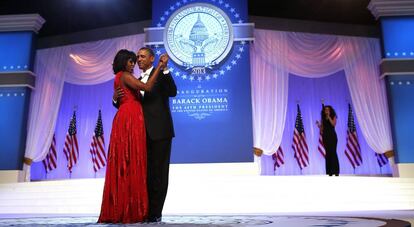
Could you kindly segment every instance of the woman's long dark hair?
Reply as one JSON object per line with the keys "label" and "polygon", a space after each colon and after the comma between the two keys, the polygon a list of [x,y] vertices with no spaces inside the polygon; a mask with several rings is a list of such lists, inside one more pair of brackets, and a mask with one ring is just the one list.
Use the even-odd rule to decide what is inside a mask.
{"label": "woman's long dark hair", "polygon": [[137,58],[134,52],[124,49],[122,49],[118,51],[114,59],[113,64],[113,70],[114,74],[116,74],[121,71],[125,71],[126,67],[127,64],[130,59],[135,63]]}
{"label": "woman's long dark hair", "polygon": [[329,108],[330,110],[330,117],[333,118],[336,116],[337,116],[335,111],[332,106],[328,105],[324,105],[321,112],[321,119],[322,121],[326,119],[325,117],[324,110],[325,108]]}

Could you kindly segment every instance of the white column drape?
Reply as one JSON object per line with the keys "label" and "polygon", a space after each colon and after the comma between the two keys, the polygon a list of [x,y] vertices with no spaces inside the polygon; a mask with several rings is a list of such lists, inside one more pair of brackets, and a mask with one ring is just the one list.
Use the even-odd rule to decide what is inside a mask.
{"label": "white column drape", "polygon": [[272,31],[255,29],[255,41],[251,48],[251,70],[254,136],[253,141],[255,147],[262,149],[264,154],[269,155],[275,153],[281,141],[285,122],[288,91],[288,81],[289,73],[306,77],[315,78],[328,76],[341,70],[345,71],[356,116],[361,125],[361,130],[370,147],[377,153],[383,153],[393,148],[392,141],[390,123],[384,82],[379,79],[378,66],[380,62],[379,42],[377,39],[288,32]]}
{"label": "white column drape", "polygon": [[[66,48],[56,49],[58,48],[50,48],[52,49],[41,50],[37,52],[35,63],[36,83],[36,87],[31,96],[31,100],[29,112],[28,125],[28,132],[27,136],[25,158],[29,158],[33,161],[38,161],[43,160],[51,142],[55,126],[62,91],[65,78],[62,69],[66,68],[67,63],[65,55]],[[23,169],[23,173],[24,181],[30,181],[30,165],[24,162]]]}
{"label": "white column drape", "polygon": [[[135,52],[143,45],[144,37],[142,34],[111,39],[53,48],[38,50],[36,56],[35,64],[36,84],[36,88],[32,93],[28,123],[28,132],[26,144],[25,157],[35,162],[43,160],[47,153],[53,136],[63,88],[64,82],[83,85],[92,85],[102,83],[107,81],[113,79],[112,64],[113,59],[116,53],[120,49],[128,49]],[[30,165],[25,163],[23,169],[24,181],[30,181]]]}
{"label": "white column drape", "polygon": [[[272,32],[273,35],[267,36],[260,33],[255,34],[256,40],[250,52],[251,70],[256,75],[251,77],[252,95],[253,129],[253,135],[254,147],[260,148],[264,154],[269,155],[273,154],[280,144],[282,139],[283,131],[285,125],[287,102],[288,74],[286,68],[286,58],[282,55],[287,51],[286,33]],[[275,35],[279,41],[281,42],[274,42]]]}
{"label": "white column drape", "polygon": [[341,37],[344,44],[344,49],[346,53],[344,56],[344,69],[347,76],[347,80],[356,115],[364,137],[371,148],[377,153],[384,153],[393,149],[393,145],[391,131],[388,105],[386,93],[385,83],[379,79],[379,63],[381,59],[379,42],[376,42],[371,39],[352,37]]}

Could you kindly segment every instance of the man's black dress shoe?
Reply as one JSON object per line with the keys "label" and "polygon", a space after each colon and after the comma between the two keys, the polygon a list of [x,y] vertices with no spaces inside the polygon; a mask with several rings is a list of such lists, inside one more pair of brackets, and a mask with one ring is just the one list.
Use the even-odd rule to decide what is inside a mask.
{"label": "man's black dress shoe", "polygon": [[162,217],[149,217],[148,220],[148,222],[161,222],[162,221]]}

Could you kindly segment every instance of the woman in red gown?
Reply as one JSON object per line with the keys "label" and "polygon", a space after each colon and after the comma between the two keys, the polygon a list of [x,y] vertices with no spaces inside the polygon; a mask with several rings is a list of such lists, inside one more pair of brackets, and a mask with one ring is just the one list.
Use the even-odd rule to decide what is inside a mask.
{"label": "woman in red gown", "polygon": [[147,218],[148,210],[148,202],[146,178],[147,178],[146,149],[146,132],[144,122],[144,118],[141,103],[141,95],[139,90],[150,91],[154,85],[160,70],[166,66],[168,59],[168,55],[162,55],[153,75],[146,84],[135,78],[132,73],[136,60],[136,55],[132,52],[124,49],[119,51],[115,57],[113,64],[113,68],[115,76],[114,83],[114,87],[121,87],[124,91],[124,96],[120,99],[120,103],[118,111],[115,116],[113,121],[108,154],[108,163],[106,172],[101,211],[98,223],[130,223],[143,222]]}

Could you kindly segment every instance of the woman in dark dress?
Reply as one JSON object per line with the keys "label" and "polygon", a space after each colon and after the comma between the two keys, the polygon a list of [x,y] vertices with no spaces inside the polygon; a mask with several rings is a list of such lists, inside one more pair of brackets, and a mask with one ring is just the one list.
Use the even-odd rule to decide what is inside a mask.
{"label": "woman in dark dress", "polygon": [[325,160],[326,168],[326,174],[330,176],[334,175],[337,176],[339,175],[339,164],[337,152],[337,141],[338,143],[337,135],[335,129],[337,118],[335,111],[332,106],[326,105],[323,109],[321,113],[321,122],[317,122],[318,126],[319,126],[322,133],[323,144],[326,152]]}

